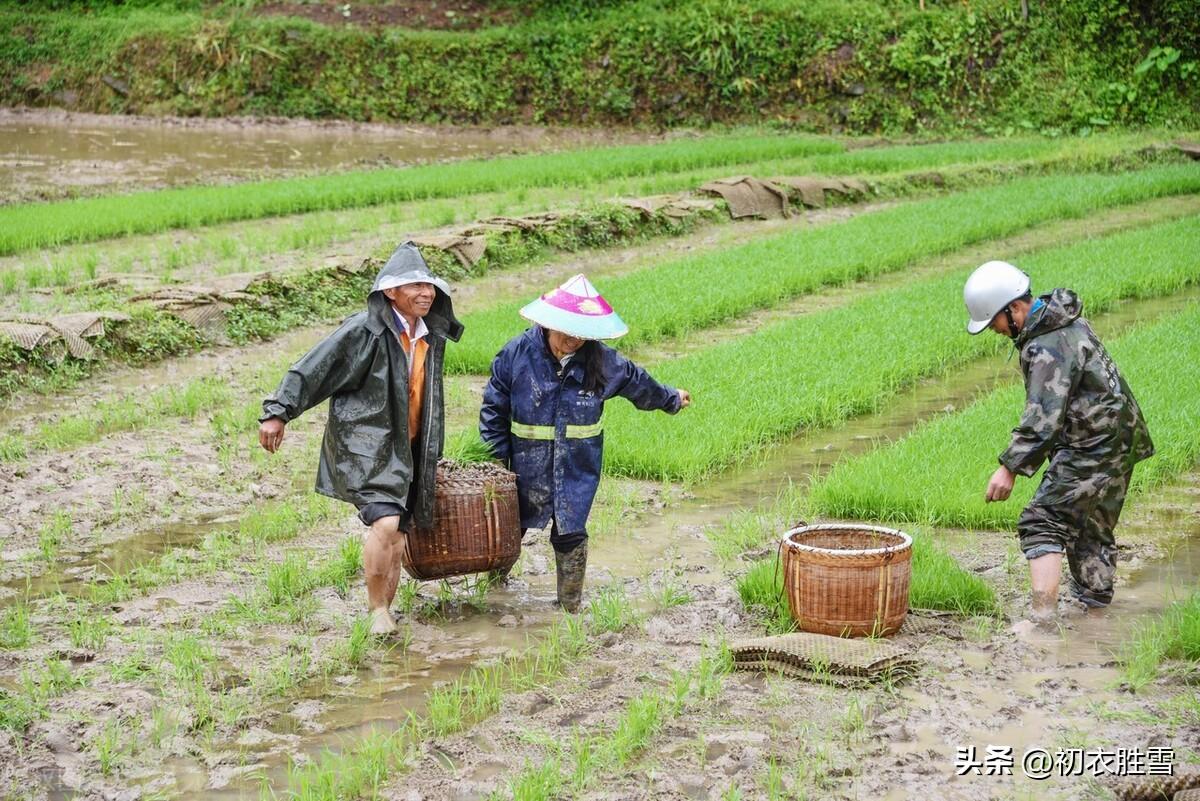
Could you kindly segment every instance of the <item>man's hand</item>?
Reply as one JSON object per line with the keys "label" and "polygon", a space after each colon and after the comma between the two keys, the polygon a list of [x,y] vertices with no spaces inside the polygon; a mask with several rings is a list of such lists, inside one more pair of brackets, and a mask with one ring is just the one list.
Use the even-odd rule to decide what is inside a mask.
{"label": "man's hand", "polygon": [[691,397],[689,391],[682,389],[677,390],[680,400],[680,409],[685,408],[691,404]]}
{"label": "man's hand", "polygon": [[259,440],[262,447],[270,453],[275,453],[279,447],[283,439],[285,431],[285,424],[283,420],[277,417],[273,417],[261,423],[259,431]]}
{"label": "man's hand", "polygon": [[986,502],[996,502],[1003,501],[1009,498],[1015,481],[1015,474],[1002,464],[992,475],[987,488],[985,498]]}

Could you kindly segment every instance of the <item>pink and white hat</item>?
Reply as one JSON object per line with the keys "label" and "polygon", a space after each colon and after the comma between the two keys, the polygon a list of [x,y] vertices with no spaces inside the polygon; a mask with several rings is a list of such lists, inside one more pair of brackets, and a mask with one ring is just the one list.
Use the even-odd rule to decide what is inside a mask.
{"label": "pink and white hat", "polygon": [[578,274],[556,289],[543,295],[520,310],[521,316],[548,329],[555,330],[581,339],[598,340],[616,339],[629,332],[626,325],[583,274]]}

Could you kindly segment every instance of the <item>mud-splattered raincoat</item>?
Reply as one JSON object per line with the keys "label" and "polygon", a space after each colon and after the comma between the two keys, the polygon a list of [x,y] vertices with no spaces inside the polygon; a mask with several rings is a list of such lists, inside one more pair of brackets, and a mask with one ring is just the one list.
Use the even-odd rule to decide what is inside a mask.
{"label": "mud-splattered raincoat", "polygon": [[490,380],[485,388],[480,420],[481,436],[496,457],[506,461],[517,475],[522,528],[543,528],[553,517],[561,533],[583,533],[600,480],[603,444],[601,419],[605,402],[616,396],[624,397],[640,410],[662,410],[674,415],[682,405],[676,389],[657,382],[646,371],[601,342],[596,344],[601,348],[604,380],[599,393],[584,390],[584,366],[574,357],[563,368],[550,350],[544,329],[536,324],[507,343],[493,361]]}
{"label": "mud-splattered raincoat", "polygon": [[[416,247],[408,242],[397,249],[382,268],[367,299],[367,310],[353,315],[291,367],[273,394],[264,401],[262,421],[276,416],[286,423],[327,399],[331,399],[316,481],[316,492],[360,506],[375,502],[398,504],[414,516],[418,527],[432,524],[434,482],[444,437],[442,373],[446,341],[458,341],[464,329],[454,314],[446,283],[433,277]],[[387,278],[413,274],[436,285],[436,298],[429,313],[423,318],[428,329],[421,425],[418,437],[410,447],[408,405],[409,372],[406,354],[399,341],[401,330],[390,303],[380,288]]]}
{"label": "mud-splattered raincoat", "polygon": [[1110,603],[1116,562],[1115,530],[1135,464],[1155,453],[1147,427],[1134,396],[1089,324],[1081,317],[1082,304],[1071,290],[1058,289],[1036,300],[1016,340],[1027,396],[1024,413],[999,461],[1015,473],[1031,477],[1047,458],[1049,463],[1037,492],[1017,522],[1022,549],[1030,559],[1043,553],[1066,552],[1071,572],[1073,594],[1091,606]]}

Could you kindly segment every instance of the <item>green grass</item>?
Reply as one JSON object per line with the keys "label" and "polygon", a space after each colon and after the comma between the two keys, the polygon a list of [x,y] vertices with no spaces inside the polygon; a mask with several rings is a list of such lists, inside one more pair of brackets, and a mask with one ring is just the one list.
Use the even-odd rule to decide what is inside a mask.
{"label": "green grass", "polygon": [[842,149],[837,143],[812,137],[759,135],[714,137],[637,146],[623,146],[396,169],[348,172],[334,175],[261,181],[228,186],[203,186],[0,208],[0,256],[28,249],[178,228],[196,227],[235,220],[430,198],[448,198],[494,190],[551,186],[584,186],[608,179],[829,152]]}
{"label": "green grass", "polygon": [[1200,592],[1195,592],[1188,598],[1170,605],[1158,619],[1145,626],[1139,626],[1132,639],[1121,652],[1121,659],[1125,680],[1135,689],[1139,689],[1155,679],[1159,675],[1162,664],[1168,660],[1179,660],[1184,663],[1185,677],[1188,681],[1194,680],[1196,667],[1200,662]]}
{"label": "green grass", "polygon": [[[1100,209],[1161,197],[1200,192],[1200,173],[1192,166],[1156,168],[1122,175],[1079,175],[1024,178],[1001,185],[904,205],[816,229],[797,229],[728,249],[687,257],[601,282],[599,289],[631,328],[619,344],[624,348],[704,329],[823,287],[862,280],[911,266],[914,262],[1056,219],[1081,217]],[[486,374],[493,358],[506,341],[528,325],[518,313],[525,300],[464,316],[465,337],[447,350],[447,371]]]}
{"label": "green grass", "polygon": [[599,632],[618,632],[640,624],[641,617],[633,601],[621,585],[613,584],[605,587],[593,594],[588,603],[588,614],[591,630]]}
{"label": "green grass", "polygon": [[[1000,605],[994,590],[987,582],[961,567],[954,558],[936,546],[932,538],[926,534],[914,533],[913,538],[909,603],[911,608],[946,610],[965,615],[993,615],[999,613]],[[757,613],[770,634],[778,634],[796,630],[784,595],[781,566],[775,557],[757,562],[737,580],[737,589],[744,606]]]}
{"label": "green grass", "polygon": [[36,452],[62,450],[98,440],[103,437],[118,432],[138,430],[158,421],[171,418],[195,419],[201,412],[216,409],[230,402],[233,395],[226,381],[204,376],[179,386],[169,386],[149,394],[137,393],[114,400],[100,401],[75,414],[41,424],[26,437],[13,437],[14,444],[0,449],[0,460],[9,461],[24,458]]}
{"label": "green grass", "polygon": [[[983,492],[1024,406],[1024,386],[1014,385],[990,393],[959,413],[933,419],[898,442],[838,466],[812,489],[811,504],[822,513],[841,516],[999,529],[1011,528],[1036,488],[1038,481],[1019,478],[1008,502],[985,504]],[[1200,457],[1200,391],[1200,304],[1193,304],[1182,312],[1155,323],[1142,326],[1110,343],[1109,351],[1145,413],[1158,453],[1135,469],[1131,491],[1136,493],[1170,480],[1194,466]],[[1127,252],[1128,271],[1144,270],[1148,279],[1160,278],[1168,288],[1170,263],[1147,242],[1144,265],[1140,252],[1116,248],[1116,255]],[[1193,232],[1191,239],[1172,237],[1183,261],[1194,260],[1200,246],[1200,219],[1179,224]],[[1092,262],[1095,270],[1113,269],[1112,261]]]}
{"label": "green grass", "polygon": [[[0,294],[26,294],[32,289],[70,285],[96,278],[98,274],[149,273],[184,281],[257,269],[265,256],[276,258],[285,253],[301,261],[336,243],[368,238],[399,241],[406,233],[473,221],[491,215],[514,215],[551,208],[560,209],[622,196],[643,195],[694,189],[707,180],[733,171],[761,175],[854,175],[884,178],[903,172],[937,169],[949,186],[998,179],[1009,173],[1035,171],[1078,171],[1089,168],[1103,168],[1123,159],[1131,166],[1140,163],[1134,148],[1154,140],[1145,136],[1106,136],[1083,139],[1008,139],[867,148],[795,159],[772,160],[606,180],[587,187],[557,187],[525,188],[340,211],[313,212],[290,218],[227,225],[183,235],[173,232],[108,243],[71,246],[53,254],[31,252],[0,272]],[[920,182],[897,181],[890,191],[920,191]]]}
{"label": "green grass", "polygon": [[28,605],[23,602],[18,602],[4,608],[0,615],[0,649],[7,650],[15,650],[23,648],[30,644],[34,637],[33,625],[30,619]]}
{"label": "green grass", "polygon": [[[749,335],[661,365],[653,371],[658,380],[691,390],[694,403],[676,417],[638,412],[627,404],[614,404],[607,410],[605,471],[617,475],[694,480],[759,451],[763,445],[795,434],[798,430],[828,426],[877,409],[903,387],[923,377],[942,375],[977,357],[1000,352],[1007,346],[995,335],[972,337],[965,334],[961,291],[969,266],[959,272],[931,278],[894,290],[873,293],[848,305],[786,320]],[[1029,255],[1020,265],[1033,275],[1036,287],[1071,286],[1080,293],[1090,313],[1104,312],[1121,299],[1162,297],[1200,280],[1200,220],[1195,217]]]}

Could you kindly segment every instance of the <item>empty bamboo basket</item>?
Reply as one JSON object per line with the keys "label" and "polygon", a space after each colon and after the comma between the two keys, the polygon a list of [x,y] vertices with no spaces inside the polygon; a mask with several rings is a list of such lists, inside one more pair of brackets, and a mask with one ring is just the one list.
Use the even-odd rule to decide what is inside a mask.
{"label": "empty bamboo basket", "polygon": [[785,593],[791,613],[801,630],[843,637],[886,636],[899,630],[907,614],[911,573],[911,536],[897,530],[857,524],[822,524],[792,528],[783,537],[781,543]]}
{"label": "empty bamboo basket", "polygon": [[439,465],[435,493],[433,526],[427,529],[419,529],[407,537],[406,551],[403,555],[403,567],[414,579],[429,580],[511,568],[520,555],[522,532],[520,524],[515,474],[495,465],[458,466],[445,463]]}

